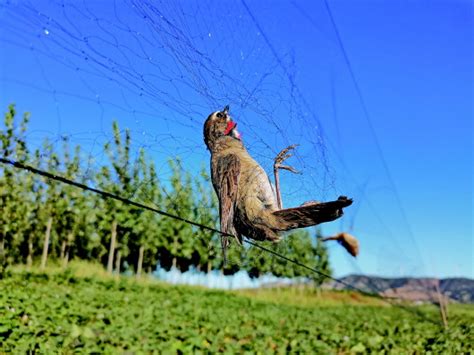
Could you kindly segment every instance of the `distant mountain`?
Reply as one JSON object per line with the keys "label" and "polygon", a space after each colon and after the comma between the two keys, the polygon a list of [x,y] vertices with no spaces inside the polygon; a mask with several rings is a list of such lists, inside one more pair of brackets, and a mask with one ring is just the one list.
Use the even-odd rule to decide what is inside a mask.
{"label": "distant mountain", "polygon": [[[436,285],[439,279],[431,278],[385,278],[372,276],[356,275],[349,275],[339,280],[347,284],[357,288],[366,292],[377,293],[383,296],[413,301],[426,302],[438,302],[438,295],[436,291]],[[466,278],[448,278],[439,280],[439,285],[442,295],[452,301],[462,303],[474,303],[474,280]],[[331,281],[323,285],[324,288],[337,289],[351,289],[351,288],[335,281]]]}
{"label": "distant mountain", "polygon": [[474,303],[474,280],[466,278],[448,278],[441,280],[441,289],[444,294],[450,298],[455,300],[461,303]]}

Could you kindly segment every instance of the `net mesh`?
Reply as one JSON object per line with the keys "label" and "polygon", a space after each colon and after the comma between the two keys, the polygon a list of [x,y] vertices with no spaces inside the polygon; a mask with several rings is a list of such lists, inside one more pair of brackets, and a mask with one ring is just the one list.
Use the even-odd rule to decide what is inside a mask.
{"label": "net mesh", "polygon": [[[303,174],[282,173],[282,193],[285,206],[298,205],[305,201],[332,199],[343,193],[356,198],[354,206],[348,209],[344,220],[324,228],[328,234],[340,230],[347,230],[360,237],[364,254],[371,256],[367,267],[372,271],[394,276],[423,271],[423,262],[402,210],[388,215],[382,213],[379,206],[400,203],[380,158],[362,167],[351,164],[351,156],[363,154],[365,149],[374,149],[374,142],[360,142],[362,146],[354,147],[352,138],[359,132],[346,129],[342,119],[343,97],[350,97],[351,120],[358,120],[360,133],[368,129],[360,108],[346,85],[350,80],[323,5],[311,16],[298,4],[292,3],[281,18],[293,18],[311,25],[317,56],[307,58],[299,51],[303,44],[280,43],[278,22],[262,21],[261,13],[245,2],[196,2],[127,0],[108,2],[86,2],[49,1],[44,3],[8,1],[0,6],[2,21],[0,39],[4,52],[2,67],[3,106],[15,101],[21,109],[32,111],[33,116],[27,142],[38,148],[46,137],[53,146],[60,146],[66,137],[71,145],[80,144],[85,175],[109,163],[104,144],[113,142],[112,121],[117,120],[122,134],[129,130],[131,138],[130,155],[134,164],[139,164],[140,149],[144,149],[157,165],[156,174],[165,187],[172,185],[173,166],[198,175],[201,168],[208,165],[209,155],[203,143],[202,126],[208,114],[229,104],[249,153],[270,173],[275,155],[289,144],[300,144],[290,164]],[[136,186],[126,197],[152,203],[153,199],[139,193],[141,186]],[[355,261],[346,261],[345,270],[362,271]],[[312,87],[298,81],[301,76],[311,76]],[[179,215],[181,206],[177,203],[167,207]],[[330,245],[331,254],[344,253],[335,245]],[[209,201],[203,201],[200,209],[210,209]],[[231,262],[243,262],[238,258],[231,255]],[[296,25],[288,24],[288,30],[296,29]],[[48,116],[47,127],[41,120]],[[345,263],[340,254],[337,260]]]}

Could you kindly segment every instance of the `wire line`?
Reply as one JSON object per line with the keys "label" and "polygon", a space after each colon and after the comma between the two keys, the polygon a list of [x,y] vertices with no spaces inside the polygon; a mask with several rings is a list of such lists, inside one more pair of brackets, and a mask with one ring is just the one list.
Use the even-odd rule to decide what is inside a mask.
{"label": "wire line", "polygon": [[374,140],[377,151],[388,179],[392,187],[394,195],[403,219],[407,227],[408,232],[412,239],[418,254],[421,255],[420,250],[415,239],[413,232],[404,208],[402,204],[401,199],[394,180],[392,176],[386,160],[374,126],[372,122],[372,119],[363,96],[362,91],[354,73],[354,71],[346,50],[343,44],[342,39],[331,9],[327,0],[324,0],[325,7],[327,11],[330,21],[333,27],[336,38],[349,72],[351,79],[352,80],[366,120]]}
{"label": "wire line", "polygon": [[[203,224],[192,221],[156,208],[151,207],[141,203],[121,197],[115,194],[105,191],[83,184],[53,173],[38,169],[30,165],[6,158],[0,157],[0,162],[14,167],[20,169],[69,185],[74,186],[83,190],[95,193],[106,199],[113,199],[121,202],[125,204],[134,206],[143,209],[148,210],[167,217],[184,222],[202,229],[214,232],[224,236],[236,237],[234,235],[223,232],[215,228],[207,226]],[[361,294],[373,296],[392,305],[396,305],[378,293],[370,293],[358,287],[352,285],[342,280],[333,277],[327,274],[293,259],[287,257],[248,239],[244,239],[244,242],[289,262],[332,280],[361,293]],[[433,322],[433,321],[420,312],[406,307],[402,305],[398,306],[412,313],[414,313],[426,320]]]}
{"label": "wire line", "polygon": [[[202,229],[217,233],[223,236],[235,237],[234,235],[223,232],[217,229],[167,212],[132,200],[127,199],[118,195],[89,186],[66,178],[59,175],[35,168],[35,167],[16,161],[4,158],[0,158],[1,163],[7,164],[19,169],[26,170],[32,173],[76,187],[86,191],[89,191],[99,195],[104,198],[113,199],[121,202],[125,204],[148,210],[167,217],[184,222]],[[341,280],[339,280],[325,273],[276,252],[248,239],[243,240],[250,245],[254,246],[281,258],[320,275],[331,279],[343,285],[363,293],[368,293]]]}

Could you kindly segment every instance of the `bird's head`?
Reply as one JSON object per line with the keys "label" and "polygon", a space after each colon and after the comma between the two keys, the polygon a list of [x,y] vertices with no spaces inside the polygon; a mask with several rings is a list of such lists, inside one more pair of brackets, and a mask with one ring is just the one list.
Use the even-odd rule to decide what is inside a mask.
{"label": "bird's head", "polygon": [[229,114],[229,107],[228,105],[221,111],[217,111],[210,114],[205,122],[204,127],[204,141],[209,150],[213,150],[212,149],[215,143],[218,139],[222,137],[227,136],[240,140],[240,134],[236,128],[237,124],[232,120]]}

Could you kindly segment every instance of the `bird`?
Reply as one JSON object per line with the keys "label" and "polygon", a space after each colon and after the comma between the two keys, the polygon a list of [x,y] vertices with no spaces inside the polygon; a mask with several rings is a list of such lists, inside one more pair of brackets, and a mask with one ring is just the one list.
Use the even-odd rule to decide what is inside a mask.
{"label": "bird", "polygon": [[324,242],[334,240],[338,242],[354,257],[356,257],[359,253],[359,243],[357,239],[352,235],[348,233],[344,232],[341,232],[333,236],[322,238],[323,243]]}
{"label": "bird", "polygon": [[344,208],[352,204],[352,199],[342,196],[333,201],[325,202],[309,201],[298,207],[283,208],[281,197],[278,171],[281,169],[296,172],[294,168],[281,164],[292,155],[296,145],[292,145],[284,149],[275,157],[274,165],[275,191],[268,175],[264,170],[249,154],[242,141],[241,136],[237,129],[237,123],[233,121],[229,113],[229,104],[223,110],[213,112],[207,117],[203,128],[204,142],[211,155],[211,180],[219,201],[219,211],[221,235],[221,243],[225,264],[226,256],[226,250],[230,243],[230,236],[234,237],[237,242],[242,245],[242,236],[255,240],[277,242],[282,239],[284,232],[299,228],[309,227],[325,222],[332,221],[342,216]]}

